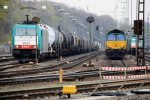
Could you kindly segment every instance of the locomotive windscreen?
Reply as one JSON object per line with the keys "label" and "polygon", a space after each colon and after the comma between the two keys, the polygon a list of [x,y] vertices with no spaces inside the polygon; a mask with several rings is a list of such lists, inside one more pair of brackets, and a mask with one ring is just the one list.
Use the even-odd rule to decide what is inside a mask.
{"label": "locomotive windscreen", "polygon": [[120,33],[120,34],[109,33],[107,36],[107,39],[106,40],[110,41],[121,40],[119,41],[125,40],[125,35]]}
{"label": "locomotive windscreen", "polygon": [[116,40],[125,40],[125,38],[124,34],[120,34],[116,35]]}
{"label": "locomotive windscreen", "polygon": [[36,31],[35,28],[17,28],[16,31],[16,35],[19,36],[35,36],[36,35]]}
{"label": "locomotive windscreen", "polygon": [[115,39],[115,35],[113,34],[111,34],[107,36],[107,40],[112,41],[116,40]]}

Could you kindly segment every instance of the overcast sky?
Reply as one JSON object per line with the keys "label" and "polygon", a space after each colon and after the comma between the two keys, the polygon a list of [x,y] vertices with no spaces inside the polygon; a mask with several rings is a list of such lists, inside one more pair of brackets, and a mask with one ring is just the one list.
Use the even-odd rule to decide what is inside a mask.
{"label": "overcast sky", "polygon": [[[120,21],[129,16],[130,21],[131,19],[131,0],[50,0],[51,1],[57,2],[59,3],[63,3],[67,5],[67,6],[74,7],[79,9],[83,9],[85,11],[99,15],[103,15],[106,14],[112,16],[112,17],[118,19],[116,20]],[[137,0],[132,0],[132,20],[136,19],[136,4]],[[147,21],[147,17],[149,11],[150,13],[150,8],[149,3],[150,5],[150,0],[145,0],[146,3],[145,12],[146,10],[145,17]],[[128,5],[126,2],[127,1],[130,3]]]}

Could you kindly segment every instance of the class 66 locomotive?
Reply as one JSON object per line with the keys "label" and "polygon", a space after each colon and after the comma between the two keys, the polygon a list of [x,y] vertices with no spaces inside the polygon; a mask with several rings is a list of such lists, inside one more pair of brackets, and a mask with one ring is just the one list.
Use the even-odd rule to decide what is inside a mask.
{"label": "class 66 locomotive", "polygon": [[109,31],[106,35],[106,45],[105,43],[106,49],[106,56],[112,59],[122,59],[122,57],[124,57],[126,53],[127,49],[127,46],[126,35],[123,31],[116,29]]}
{"label": "class 66 locomotive", "polygon": [[[59,31],[49,26],[44,24],[40,24],[38,20],[39,20],[38,18],[34,18],[34,20],[33,21],[29,21],[27,17],[27,21],[25,21],[21,24],[17,24],[13,27],[12,34],[12,51],[14,58],[15,58],[22,62],[23,61],[35,61],[36,57],[35,59],[36,56],[38,60],[50,57],[56,57],[61,54],[62,55],[76,54],[88,52],[90,48],[89,44],[90,44],[89,40],[78,35],[62,32],[64,31]],[[94,41],[93,40],[91,50],[96,50],[99,43]]]}

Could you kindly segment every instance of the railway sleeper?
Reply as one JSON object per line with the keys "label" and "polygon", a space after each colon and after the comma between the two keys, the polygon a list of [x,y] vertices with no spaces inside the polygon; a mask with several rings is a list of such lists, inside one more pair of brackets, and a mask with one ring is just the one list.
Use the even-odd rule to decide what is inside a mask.
{"label": "railway sleeper", "polygon": [[74,78],[69,77],[67,78],[63,78],[63,81],[74,81],[76,79]]}

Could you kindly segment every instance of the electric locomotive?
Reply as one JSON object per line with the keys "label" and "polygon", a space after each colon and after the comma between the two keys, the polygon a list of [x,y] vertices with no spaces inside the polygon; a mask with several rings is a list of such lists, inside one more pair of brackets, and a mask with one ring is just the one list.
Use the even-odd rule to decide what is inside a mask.
{"label": "electric locomotive", "polygon": [[[54,30],[50,27],[46,25],[42,24],[29,24],[26,23],[22,24],[17,24],[13,27],[12,40],[12,50],[14,58],[16,58],[20,61],[30,61],[35,60],[35,57],[40,58],[45,57],[51,53],[52,55],[54,51],[53,52],[52,44],[55,40],[54,36],[55,38]],[[61,37],[60,35],[60,44],[62,39],[61,40],[62,35]]]}
{"label": "electric locomotive", "polygon": [[[128,40],[128,50],[129,54],[136,55],[137,41],[137,37],[135,36],[131,36]],[[143,40],[139,40],[139,47],[142,47],[143,42],[141,41]]]}
{"label": "electric locomotive", "polygon": [[112,59],[122,59],[122,57],[124,57],[126,53],[127,49],[127,46],[126,35],[123,31],[116,29],[109,31],[106,35],[106,45],[105,43],[106,51],[106,56],[107,56]]}

